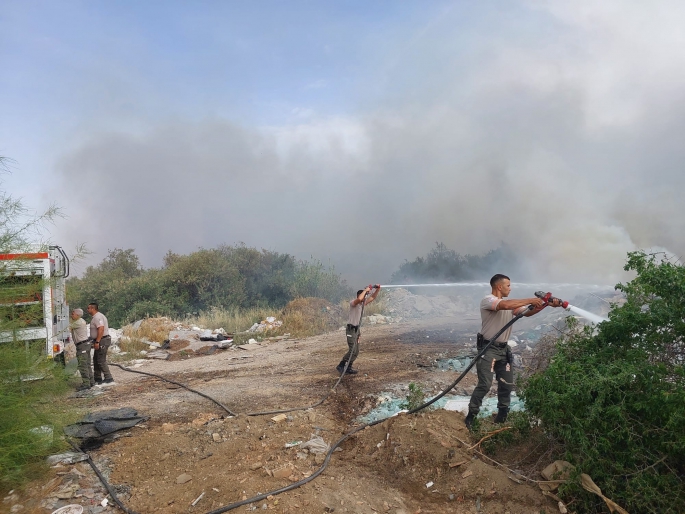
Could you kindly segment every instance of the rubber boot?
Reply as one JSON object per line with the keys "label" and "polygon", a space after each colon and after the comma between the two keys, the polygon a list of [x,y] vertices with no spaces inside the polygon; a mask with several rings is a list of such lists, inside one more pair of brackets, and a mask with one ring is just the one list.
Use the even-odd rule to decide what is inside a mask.
{"label": "rubber boot", "polygon": [[[337,367],[336,368],[339,374],[342,374],[344,370],[347,363],[347,361],[343,360],[341,360],[341,361]],[[348,371],[349,373],[349,368]]]}
{"label": "rubber boot", "polygon": [[467,428],[470,432],[472,429],[472,425],[475,418],[475,416],[473,413],[469,412],[464,421]]}
{"label": "rubber boot", "polygon": [[506,422],[508,414],[509,409],[507,408],[498,408],[498,413],[494,420],[494,423],[501,424]]}

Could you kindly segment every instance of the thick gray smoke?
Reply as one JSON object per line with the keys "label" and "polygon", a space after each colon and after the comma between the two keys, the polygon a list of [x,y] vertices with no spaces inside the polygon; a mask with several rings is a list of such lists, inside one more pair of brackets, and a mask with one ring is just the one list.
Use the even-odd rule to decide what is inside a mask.
{"label": "thick gray smoke", "polygon": [[680,255],[685,254],[685,214],[679,192],[685,188],[685,149],[680,135],[685,132],[685,54],[681,53],[685,6],[675,2],[661,9],[647,3],[579,3],[528,10],[546,22],[545,31],[509,30],[507,22],[491,14],[489,33],[455,33],[451,27],[459,13],[451,11],[419,33],[394,45],[393,56],[378,56],[385,66],[370,81],[384,91],[364,99],[356,117],[310,118],[300,125],[251,128],[223,120],[165,122],[141,134],[97,133],[63,159],[60,168],[66,179],[70,219],[85,222],[64,227],[68,241],[85,241],[102,257],[108,247],[134,247],[147,265],[158,265],[167,249],[184,252],[221,243],[243,243],[331,262],[353,281],[385,281],[403,260],[426,254],[437,240],[460,253],[483,253],[505,242],[527,261],[530,279],[614,284],[619,279],[626,252],[638,248],[665,248]]}

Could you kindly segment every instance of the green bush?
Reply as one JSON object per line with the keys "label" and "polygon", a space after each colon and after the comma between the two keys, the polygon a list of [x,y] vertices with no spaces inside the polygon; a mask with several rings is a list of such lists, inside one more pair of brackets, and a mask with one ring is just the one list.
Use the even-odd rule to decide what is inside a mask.
{"label": "green bush", "polygon": [[423,281],[445,281],[452,282],[474,280],[489,280],[494,273],[501,272],[505,267],[511,273],[514,268],[518,267],[518,262],[512,251],[504,245],[483,255],[462,255],[446,247],[445,243],[436,243],[435,247],[424,257],[418,257],[412,261],[405,261],[391,277],[391,283],[401,283]]}
{"label": "green bush", "polygon": [[113,249],[100,264],[88,268],[81,278],[76,277],[69,280],[68,289],[70,306],[84,308],[92,301],[97,302],[113,327],[148,316],[160,316],[183,317],[217,309],[232,310],[237,309],[272,308],[279,309],[295,298],[315,296],[326,299],[334,303],[350,295],[350,290],[333,268],[328,268],[316,260],[300,261],[287,254],[249,248],[244,245],[224,246],[213,249],[201,249],[185,256],[168,252],[161,268],[143,269],[133,250]]}
{"label": "green bush", "polygon": [[420,384],[416,384],[412,382],[408,387],[408,392],[403,403],[400,404],[400,408],[405,409],[410,411],[418,407],[424,403],[425,394]]}
{"label": "green bush", "polygon": [[[547,368],[529,377],[523,385],[521,393],[531,414],[540,419],[545,430],[560,440],[566,447],[566,458],[582,472],[589,474],[606,495],[631,512],[681,513],[685,511],[685,282],[685,269],[682,265],[642,252],[629,253],[625,270],[637,272],[637,277],[627,284],[616,287],[627,295],[627,303],[611,311],[610,321],[600,324],[594,333],[590,328],[572,331],[561,339]],[[575,483],[565,488],[565,493],[577,499],[575,511],[602,512],[602,502]]]}

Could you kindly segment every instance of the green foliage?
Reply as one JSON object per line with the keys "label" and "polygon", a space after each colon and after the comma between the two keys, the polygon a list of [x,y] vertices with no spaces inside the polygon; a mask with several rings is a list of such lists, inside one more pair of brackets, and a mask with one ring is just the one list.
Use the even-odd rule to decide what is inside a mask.
{"label": "green foliage", "polygon": [[517,260],[510,249],[504,245],[483,255],[462,255],[448,248],[442,243],[436,243],[435,247],[430,251],[426,257],[417,257],[413,262],[405,261],[391,277],[391,283],[397,283],[427,281],[435,280],[452,282],[474,280],[489,280],[492,275],[505,269],[510,270],[517,266]]}
{"label": "green foliage", "polygon": [[[44,353],[45,339],[34,341],[7,341],[0,343],[0,490],[7,490],[35,476],[35,472],[41,465],[45,456],[60,448],[63,442],[58,436],[61,432],[61,421],[68,411],[59,399],[68,385],[62,367],[47,360]],[[20,328],[42,326],[43,315],[41,302],[32,305],[28,302],[38,301],[44,285],[42,277],[0,274],[0,331],[5,336]],[[59,215],[59,210],[54,206],[37,215],[5,191],[0,191],[0,253],[36,252],[39,245],[32,244],[39,236],[44,225]],[[7,160],[0,156],[0,171],[6,171]]]}
{"label": "green foliage", "polygon": [[[530,413],[541,420],[543,427],[565,445],[568,460],[593,478],[604,494],[631,512],[651,512],[670,513],[685,512],[685,358],[685,267],[657,256],[635,251],[629,254],[625,270],[637,272],[637,277],[627,284],[620,284],[616,287],[627,295],[627,303],[611,311],[610,321],[600,324],[596,332],[577,328],[561,338],[548,367],[528,378],[521,392]],[[575,496],[580,503],[576,509],[591,513],[597,510],[597,500],[574,484],[566,488],[566,493]]]}
{"label": "green foliage", "polygon": [[408,387],[408,392],[405,398],[405,400],[400,406],[401,409],[412,410],[418,407],[424,403],[425,394],[420,384],[416,384],[412,382]]}
{"label": "green foliage", "polygon": [[113,327],[148,316],[166,315],[176,317],[183,317],[219,309],[281,308],[296,297],[315,296],[334,302],[350,294],[349,288],[333,268],[325,268],[319,261],[297,261],[291,255],[239,246],[221,246],[215,249],[201,249],[188,255],[180,255],[170,252],[165,256],[162,268],[143,269],[133,250],[114,249],[99,265],[89,267],[81,278],[70,278],[68,285],[69,302],[72,307],[85,307],[89,302],[97,301]]}
{"label": "green foliage", "polygon": [[44,457],[59,450],[64,447],[64,442],[59,436],[62,432],[62,426],[69,416],[61,398],[68,387],[67,378],[61,366],[45,359],[43,354],[44,340],[28,345],[23,342],[8,342],[0,345],[0,434],[0,490],[8,489],[32,477],[35,467],[41,464]]}

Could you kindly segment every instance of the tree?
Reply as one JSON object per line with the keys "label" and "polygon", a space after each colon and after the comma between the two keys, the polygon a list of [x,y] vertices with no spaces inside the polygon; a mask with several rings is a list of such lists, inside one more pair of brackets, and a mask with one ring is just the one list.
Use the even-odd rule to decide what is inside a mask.
{"label": "tree", "polygon": [[[32,466],[57,447],[61,440],[48,435],[47,430],[57,433],[59,425],[54,401],[66,387],[66,378],[60,366],[47,361],[41,354],[44,347],[44,341],[39,344],[27,344],[23,341],[0,341],[0,490],[7,489],[35,475]],[[53,205],[38,214],[34,213],[19,200],[14,198],[4,190],[0,190],[0,253],[20,253],[36,250],[36,246],[41,247],[40,241],[43,227],[60,215],[59,209]],[[17,278],[0,274],[0,290],[7,291],[8,286],[13,290],[9,295],[30,295],[41,290],[44,284],[36,282],[20,284]],[[15,317],[2,315],[0,319],[0,332],[6,332],[17,327]],[[0,172],[7,172],[9,163],[7,159],[0,157]],[[38,306],[38,315],[42,316],[42,306]]]}
{"label": "tree", "polygon": [[[685,277],[685,266],[659,255],[634,252],[629,254],[625,270],[636,272],[636,278],[626,284],[619,284],[617,288],[625,293],[627,300],[623,306],[614,308],[608,321],[599,325],[595,332],[589,328],[572,331],[558,341],[555,354],[546,369],[533,375],[523,384],[521,393],[531,414],[540,419],[545,430],[565,445],[568,460],[581,472],[588,473],[606,495],[631,512],[685,513]],[[574,510],[588,512],[601,511],[601,502],[583,491],[576,483],[566,488],[566,493],[579,498]]]}

